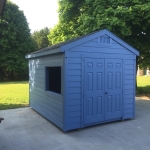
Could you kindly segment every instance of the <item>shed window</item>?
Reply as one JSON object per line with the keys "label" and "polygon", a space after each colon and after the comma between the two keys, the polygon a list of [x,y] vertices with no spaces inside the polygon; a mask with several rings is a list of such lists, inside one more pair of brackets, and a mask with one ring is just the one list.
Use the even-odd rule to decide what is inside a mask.
{"label": "shed window", "polygon": [[61,94],[61,67],[46,67],[46,91],[51,91],[56,93]]}

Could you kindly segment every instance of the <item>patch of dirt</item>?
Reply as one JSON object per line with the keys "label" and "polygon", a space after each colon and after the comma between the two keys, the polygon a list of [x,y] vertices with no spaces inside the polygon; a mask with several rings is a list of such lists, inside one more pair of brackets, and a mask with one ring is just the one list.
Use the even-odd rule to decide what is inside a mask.
{"label": "patch of dirt", "polygon": [[150,94],[137,94],[136,97],[140,97],[141,98],[150,100]]}

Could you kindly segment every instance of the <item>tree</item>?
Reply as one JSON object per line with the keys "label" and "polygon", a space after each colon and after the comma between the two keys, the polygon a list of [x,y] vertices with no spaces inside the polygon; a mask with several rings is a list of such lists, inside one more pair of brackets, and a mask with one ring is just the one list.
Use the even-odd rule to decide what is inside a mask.
{"label": "tree", "polygon": [[8,0],[7,1],[3,18],[0,19],[0,80],[8,79],[11,80],[15,77],[19,78],[20,77],[26,74],[28,69],[27,64],[27,60],[25,60],[25,55],[28,53],[32,52],[35,48],[35,46],[32,38],[31,37],[30,30],[28,26],[28,24],[23,12],[19,10],[17,5]]}
{"label": "tree", "polygon": [[59,15],[59,23],[53,28],[48,36],[49,42],[50,40],[52,44],[54,44],[68,40],[79,36],[78,31],[78,18],[80,15],[80,10],[82,7],[84,0],[60,0],[59,3],[59,11],[58,9]]}
{"label": "tree", "polygon": [[[84,35],[94,31],[106,28],[115,34],[134,47],[140,51],[140,56],[137,63],[144,67],[150,67],[150,43],[149,45],[150,37],[150,1],[148,0],[91,0],[86,0],[79,2],[78,6],[77,12],[75,17],[70,15],[73,10],[73,6],[77,6],[73,0],[62,0],[58,2],[60,6],[59,13],[59,22],[57,26],[50,32],[49,38],[53,41],[54,38],[57,42],[61,41],[65,41],[66,39],[70,39],[70,34],[72,38],[73,37]],[[69,24],[69,35],[66,31]],[[65,12],[63,13],[61,8],[65,8]],[[68,3],[67,4],[66,8],[64,3]]]}
{"label": "tree", "polygon": [[37,46],[37,50],[41,49],[50,45],[52,44],[50,43],[49,42],[48,37],[47,37],[50,31],[49,30],[46,26],[45,28],[38,31],[34,31],[32,34],[32,37],[35,42]]}

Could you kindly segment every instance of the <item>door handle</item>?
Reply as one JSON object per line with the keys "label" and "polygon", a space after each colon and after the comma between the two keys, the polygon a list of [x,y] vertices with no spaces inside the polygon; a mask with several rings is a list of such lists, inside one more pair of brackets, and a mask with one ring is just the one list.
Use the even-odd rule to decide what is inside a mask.
{"label": "door handle", "polygon": [[105,94],[108,94],[106,91]]}

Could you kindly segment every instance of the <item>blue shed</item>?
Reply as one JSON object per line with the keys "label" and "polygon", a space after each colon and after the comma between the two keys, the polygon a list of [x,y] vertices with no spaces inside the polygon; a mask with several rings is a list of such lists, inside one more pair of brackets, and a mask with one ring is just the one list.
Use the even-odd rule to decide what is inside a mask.
{"label": "blue shed", "polygon": [[26,56],[29,62],[29,72],[30,94],[30,106],[35,110],[52,122],[64,131],[80,128],[97,124],[119,120],[130,119],[135,117],[135,95],[136,61],[136,57],[140,53],[135,49],[120,39],[108,30],[104,29],[70,41],[65,42],[49,47],[40,50],[27,55]]}

